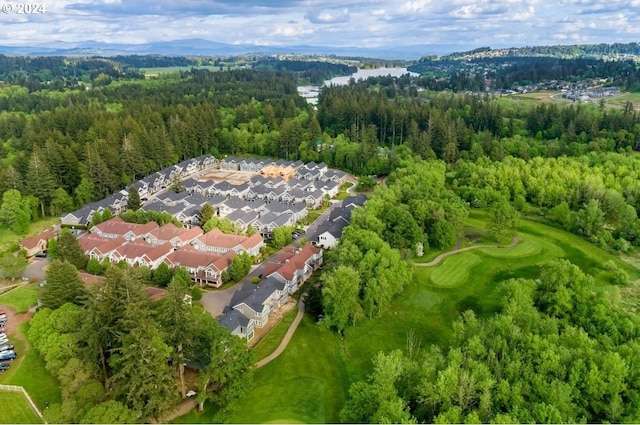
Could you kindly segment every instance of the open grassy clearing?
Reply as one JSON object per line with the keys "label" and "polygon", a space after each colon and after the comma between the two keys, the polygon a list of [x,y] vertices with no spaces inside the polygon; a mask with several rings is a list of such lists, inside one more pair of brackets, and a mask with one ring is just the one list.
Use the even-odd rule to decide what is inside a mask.
{"label": "open grassy clearing", "polygon": [[468,281],[469,275],[473,268],[481,262],[480,257],[469,251],[445,258],[431,274],[430,278],[432,284],[439,287],[450,288],[461,286]]}
{"label": "open grassy clearing", "polygon": [[[372,357],[380,351],[388,352],[394,349],[405,349],[408,334],[413,333],[423,347],[433,344],[448,345],[452,334],[452,325],[462,312],[472,308],[480,317],[488,317],[496,312],[500,297],[496,282],[511,278],[536,278],[540,274],[539,264],[555,258],[567,258],[595,277],[599,289],[615,296],[618,289],[610,285],[610,272],[604,269],[604,263],[611,259],[626,270],[632,279],[640,278],[639,270],[623,262],[579,237],[534,221],[523,220],[518,233],[521,243],[511,248],[483,248],[452,255],[435,267],[415,267],[415,282],[394,303],[393,308],[375,319],[363,321],[345,331],[344,341],[335,333],[322,330],[309,316],[305,317],[288,347],[280,357],[264,367],[256,371],[254,385],[235,413],[223,420],[232,423],[254,423],[337,422],[351,382],[367,378],[372,368]],[[466,234],[477,235],[471,238],[476,243],[488,243],[482,240],[488,214],[474,209],[466,222]],[[211,420],[213,413],[206,412],[199,416],[193,413],[180,418],[180,422],[202,423]],[[281,323],[276,331],[286,332],[287,323]]]}
{"label": "open grassy clearing", "polygon": [[34,349],[30,348],[25,336],[29,328],[29,322],[21,324],[18,328],[18,334],[11,338],[18,356],[8,371],[4,372],[0,377],[0,384],[15,385],[24,387],[38,408],[42,411],[45,407],[47,401],[51,404],[61,402],[61,394],[59,381],[46,370],[44,361]]}
{"label": "open grassy clearing", "polygon": [[297,308],[291,310],[269,334],[253,348],[254,360],[258,361],[264,358],[273,352],[279,345],[287,331],[297,314]]}
{"label": "open grassy clearing", "polygon": [[8,305],[14,308],[19,313],[25,313],[33,306],[37,304],[37,300],[39,291],[38,285],[34,282],[24,286],[18,287],[0,295],[0,304]]}
{"label": "open grassy clearing", "polygon": [[616,107],[624,107],[628,101],[632,104],[634,109],[640,109],[640,93],[625,93],[605,100],[605,105],[610,105]]}
{"label": "open grassy clearing", "polygon": [[[23,237],[16,234],[10,230],[4,227],[0,227],[0,254],[4,253],[8,251],[13,251]],[[57,216],[56,218],[51,218],[40,220],[36,222],[30,223],[29,230],[27,236],[34,236],[40,233],[45,229],[55,224],[59,224],[60,220]]]}
{"label": "open grassy clearing", "polygon": [[0,423],[5,424],[19,424],[42,423],[39,417],[33,412],[23,394],[14,392],[0,391],[0,413]]}

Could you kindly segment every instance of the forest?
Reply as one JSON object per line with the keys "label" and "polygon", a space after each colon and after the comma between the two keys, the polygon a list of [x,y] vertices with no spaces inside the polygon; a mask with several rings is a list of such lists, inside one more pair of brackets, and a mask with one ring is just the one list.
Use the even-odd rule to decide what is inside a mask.
{"label": "forest", "polygon": [[[353,329],[392,312],[398,299],[422,283],[413,261],[454,247],[477,212],[487,216],[486,241],[510,242],[524,220],[561,228],[615,256],[635,256],[640,245],[638,211],[640,204],[640,116],[630,103],[619,109],[596,105],[525,102],[484,93],[460,93],[446,85],[461,76],[454,71],[449,81],[427,76],[380,77],[323,89],[316,110],[295,91],[299,74],[283,69],[248,69],[216,72],[194,68],[171,79],[110,78],[87,89],[41,90],[19,81],[7,81],[0,87],[0,223],[15,233],[25,234],[31,221],[69,211],[103,197],[160,168],[200,154],[253,156],[321,161],[361,177],[387,176],[386,185],[376,185],[365,207],[356,209],[339,245],[327,253],[314,308],[325,316],[319,326],[349,341]],[[619,263],[597,272],[607,277],[606,284],[574,250],[572,255],[537,264],[522,275],[490,282],[498,291],[490,311],[473,308],[457,310],[447,337],[425,347],[408,337],[405,348],[378,352],[348,384],[348,395],[339,415],[342,422],[502,422],[629,422],[640,416],[637,357],[640,332],[637,318],[606,293],[609,287],[624,288],[631,278]],[[166,357],[194,359],[207,352],[201,377],[201,405],[209,397],[217,406],[232,406],[242,393],[239,384],[250,374],[251,356],[199,310],[183,303],[187,284],[178,272],[169,285],[169,296],[155,305],[146,299],[139,274],[132,270],[110,267],[102,292],[86,288],[74,277],[75,265],[58,259],[50,267],[43,308],[32,320],[29,336],[64,389],[62,403],[51,408],[49,422],[93,422],[105,412],[121,412],[110,423],[162,417],[167,403],[177,397],[171,377],[181,377],[181,361],[166,366]],[[242,366],[231,371],[220,367],[230,350]],[[176,335],[174,323],[194,323],[194,328]],[[631,65],[621,62],[601,68],[615,73]],[[588,61],[580,59],[564,69],[581,69]],[[144,367],[138,366],[140,355],[154,356]],[[617,82],[628,86],[630,76]]]}

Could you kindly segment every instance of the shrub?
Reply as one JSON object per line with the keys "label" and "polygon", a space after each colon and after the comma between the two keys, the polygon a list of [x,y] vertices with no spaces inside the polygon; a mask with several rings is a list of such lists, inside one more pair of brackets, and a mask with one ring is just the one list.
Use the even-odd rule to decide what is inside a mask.
{"label": "shrub", "polygon": [[194,286],[191,290],[191,296],[193,301],[197,301],[201,300],[203,295],[202,290],[199,286]]}

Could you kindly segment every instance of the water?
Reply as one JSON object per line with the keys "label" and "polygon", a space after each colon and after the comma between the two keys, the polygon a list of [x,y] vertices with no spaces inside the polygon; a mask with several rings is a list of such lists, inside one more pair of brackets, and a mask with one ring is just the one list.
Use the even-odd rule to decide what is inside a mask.
{"label": "water", "polygon": [[378,68],[376,69],[360,69],[349,76],[338,76],[326,81],[320,86],[316,85],[308,86],[298,86],[298,93],[307,100],[308,103],[316,105],[318,101],[318,96],[322,86],[328,86],[335,85],[347,85],[352,77],[357,81],[366,79],[369,77],[386,76],[399,77],[408,73],[412,76],[419,76],[419,74],[407,71],[407,68]]}

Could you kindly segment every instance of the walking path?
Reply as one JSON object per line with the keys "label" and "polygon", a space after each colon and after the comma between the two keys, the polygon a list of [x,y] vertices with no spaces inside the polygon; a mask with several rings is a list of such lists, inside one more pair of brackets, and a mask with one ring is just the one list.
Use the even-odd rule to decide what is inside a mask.
{"label": "walking path", "polygon": [[284,350],[287,346],[296,330],[304,315],[304,310],[305,306],[303,300],[306,294],[307,293],[303,293],[298,302],[298,311],[296,316],[286,333],[280,344],[276,349],[276,350],[266,357],[256,363],[256,368],[259,368],[267,364],[279,356]]}
{"label": "walking path", "polygon": [[440,254],[433,260],[429,262],[425,263],[415,263],[412,265],[419,267],[430,267],[438,264],[445,258],[451,255],[461,252],[482,248],[508,248],[513,247],[519,243],[519,237],[515,236],[510,244],[506,245],[492,244],[475,245],[461,248],[461,237],[458,237],[456,244],[450,251]]}
{"label": "walking path", "polygon": [[[303,300],[307,293],[303,293],[298,302],[298,311],[296,316],[286,333],[279,346],[269,355],[256,363],[256,368],[259,368],[267,364],[279,356],[286,348],[296,330],[304,315],[304,310],[305,306]],[[167,423],[178,417],[185,415],[198,406],[197,400],[193,398],[183,400],[176,409],[162,418],[162,423]]]}

